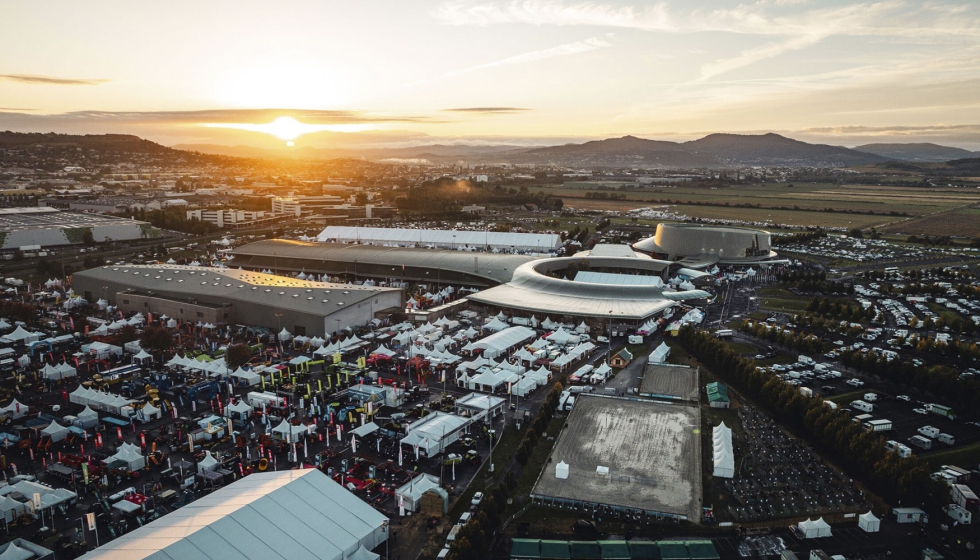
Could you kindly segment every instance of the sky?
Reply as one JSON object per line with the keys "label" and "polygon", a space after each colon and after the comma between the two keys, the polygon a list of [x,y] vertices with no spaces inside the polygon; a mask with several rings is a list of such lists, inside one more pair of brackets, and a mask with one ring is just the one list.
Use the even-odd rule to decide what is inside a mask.
{"label": "sky", "polygon": [[683,141],[714,132],[776,132],[803,140],[853,146],[869,142],[934,142],[980,150],[980,3],[975,0],[651,0],[261,0],[136,2],[103,0],[26,2],[0,1],[0,130],[81,133],[132,133],[166,144],[216,144],[346,146],[400,146],[432,143],[545,144],[629,135]]}

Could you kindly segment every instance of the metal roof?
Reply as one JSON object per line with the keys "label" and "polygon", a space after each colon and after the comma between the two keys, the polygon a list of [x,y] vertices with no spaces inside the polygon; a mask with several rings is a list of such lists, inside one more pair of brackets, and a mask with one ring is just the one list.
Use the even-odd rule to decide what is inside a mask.
{"label": "metal roof", "polygon": [[[75,280],[91,280],[109,282],[139,291],[150,291],[169,297],[198,297],[245,305],[265,305],[278,307],[300,313],[326,315],[351,305],[355,305],[385,292],[398,291],[393,289],[308,281],[282,276],[258,273],[245,270],[174,265],[118,265],[99,267],[75,273]],[[95,289],[93,297],[104,296]]]}
{"label": "metal roof", "polygon": [[510,308],[544,314],[561,314],[584,317],[613,317],[619,319],[640,320],[648,318],[668,308],[678,301],[711,297],[709,293],[699,290],[680,292],[664,292],[662,288],[651,286],[621,285],[605,283],[588,283],[568,280],[550,275],[555,271],[561,271],[573,262],[581,267],[584,263],[593,268],[613,269],[618,268],[647,270],[651,272],[662,271],[672,264],[664,261],[615,257],[590,257],[580,258],[576,257],[541,259],[523,265],[517,269],[511,282],[476,293],[468,297],[473,301],[504,308]]}
{"label": "metal roof", "polygon": [[[273,266],[268,259],[299,259],[308,261],[307,271],[318,270],[331,263],[338,263],[342,266],[349,266],[352,273],[358,264],[394,267],[393,276],[401,276],[402,266],[434,271],[439,270],[476,276],[497,283],[510,281],[515,269],[523,264],[537,259],[539,257],[505,254],[429,249],[324,243],[312,243],[288,240],[267,240],[249,244],[232,251],[238,261],[247,266],[257,266],[252,262],[255,256],[262,259],[262,266]],[[287,263],[278,263],[279,268],[295,268]]]}
{"label": "metal roof", "polygon": [[521,233],[461,230],[440,230],[397,228],[384,228],[341,226],[328,226],[317,237],[318,241],[387,243],[408,246],[424,245],[485,247],[498,248],[533,249],[544,251],[553,251],[562,246],[560,235],[549,233]]}
{"label": "metal roof", "polygon": [[88,559],[104,559],[209,560],[221,558],[262,559],[317,559],[342,560],[363,546],[370,550],[385,540],[385,517],[315,468],[253,474],[174,511],[157,520],[106,543],[81,558]]}

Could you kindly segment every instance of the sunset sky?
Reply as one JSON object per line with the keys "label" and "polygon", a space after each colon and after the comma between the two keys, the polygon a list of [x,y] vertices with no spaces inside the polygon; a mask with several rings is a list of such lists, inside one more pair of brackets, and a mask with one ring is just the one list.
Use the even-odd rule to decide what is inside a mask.
{"label": "sunset sky", "polygon": [[[120,132],[137,134],[170,145],[182,143],[281,145],[290,136],[300,145],[403,145],[439,142],[547,143],[633,134],[647,138],[688,139],[712,132],[780,132],[798,139],[852,145],[873,141],[930,141],[980,150],[980,3],[975,0],[770,0],[748,1],[410,0],[204,1],[185,2],[79,1],[7,2],[0,3],[0,130],[87,133]],[[273,130],[260,126],[287,116]]]}

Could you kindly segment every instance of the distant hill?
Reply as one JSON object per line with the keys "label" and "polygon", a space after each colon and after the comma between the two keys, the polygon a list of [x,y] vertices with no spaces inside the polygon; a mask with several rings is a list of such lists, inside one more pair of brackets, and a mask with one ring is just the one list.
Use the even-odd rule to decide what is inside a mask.
{"label": "distant hill", "polygon": [[312,159],[360,158],[378,161],[388,159],[426,159],[433,162],[452,162],[462,158],[500,153],[520,148],[512,145],[495,146],[473,145],[449,145],[435,144],[401,148],[385,148],[373,149],[296,147],[271,149],[242,145],[231,146],[211,144],[180,144],[172,146],[174,149],[229,156],[267,159],[280,158]]}
{"label": "distant hill", "polygon": [[816,167],[834,167],[883,163],[891,160],[885,157],[842,147],[802,142],[774,134],[754,135],[713,134],[701,139],[683,143],[644,139],[632,136],[553,146],[528,148],[516,146],[450,145],[436,144],[402,148],[368,149],[319,149],[307,147],[270,150],[245,146],[179,145],[175,148],[218,154],[251,157],[339,158],[350,157],[379,161],[389,159],[424,159],[434,163],[450,163],[459,160],[477,164],[522,164],[593,168],[597,167],[678,168],[720,168],[745,165]]}
{"label": "distant hill", "polygon": [[157,153],[172,152],[173,149],[133,135],[116,134],[94,135],[74,135],[50,133],[22,133],[5,131],[0,133],[0,148],[7,149],[23,147],[72,148],[94,149],[100,151],[109,151],[139,153]]}
{"label": "distant hill", "polygon": [[812,144],[792,139],[773,133],[758,135],[712,134],[700,139],[684,143],[685,147],[695,153],[711,155],[726,164],[733,165],[758,165],[834,167],[880,163],[885,162],[888,158],[842,147],[822,144]]}
{"label": "distant hill", "polygon": [[956,159],[962,159],[980,156],[980,152],[972,152],[964,149],[939,145],[932,143],[876,143],[854,147],[855,150],[877,155],[896,160],[914,162],[937,163],[945,162]]}

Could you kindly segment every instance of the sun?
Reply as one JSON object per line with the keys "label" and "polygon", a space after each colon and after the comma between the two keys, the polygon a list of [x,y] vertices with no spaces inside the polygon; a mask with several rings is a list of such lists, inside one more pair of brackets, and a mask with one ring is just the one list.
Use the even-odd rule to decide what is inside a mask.
{"label": "sun", "polygon": [[317,132],[324,132],[353,133],[378,129],[376,125],[364,123],[340,124],[315,124],[303,123],[290,116],[282,116],[268,123],[257,124],[253,123],[204,123],[203,126],[214,128],[227,128],[265,133],[287,141],[287,145],[292,145],[294,140],[302,135]]}

